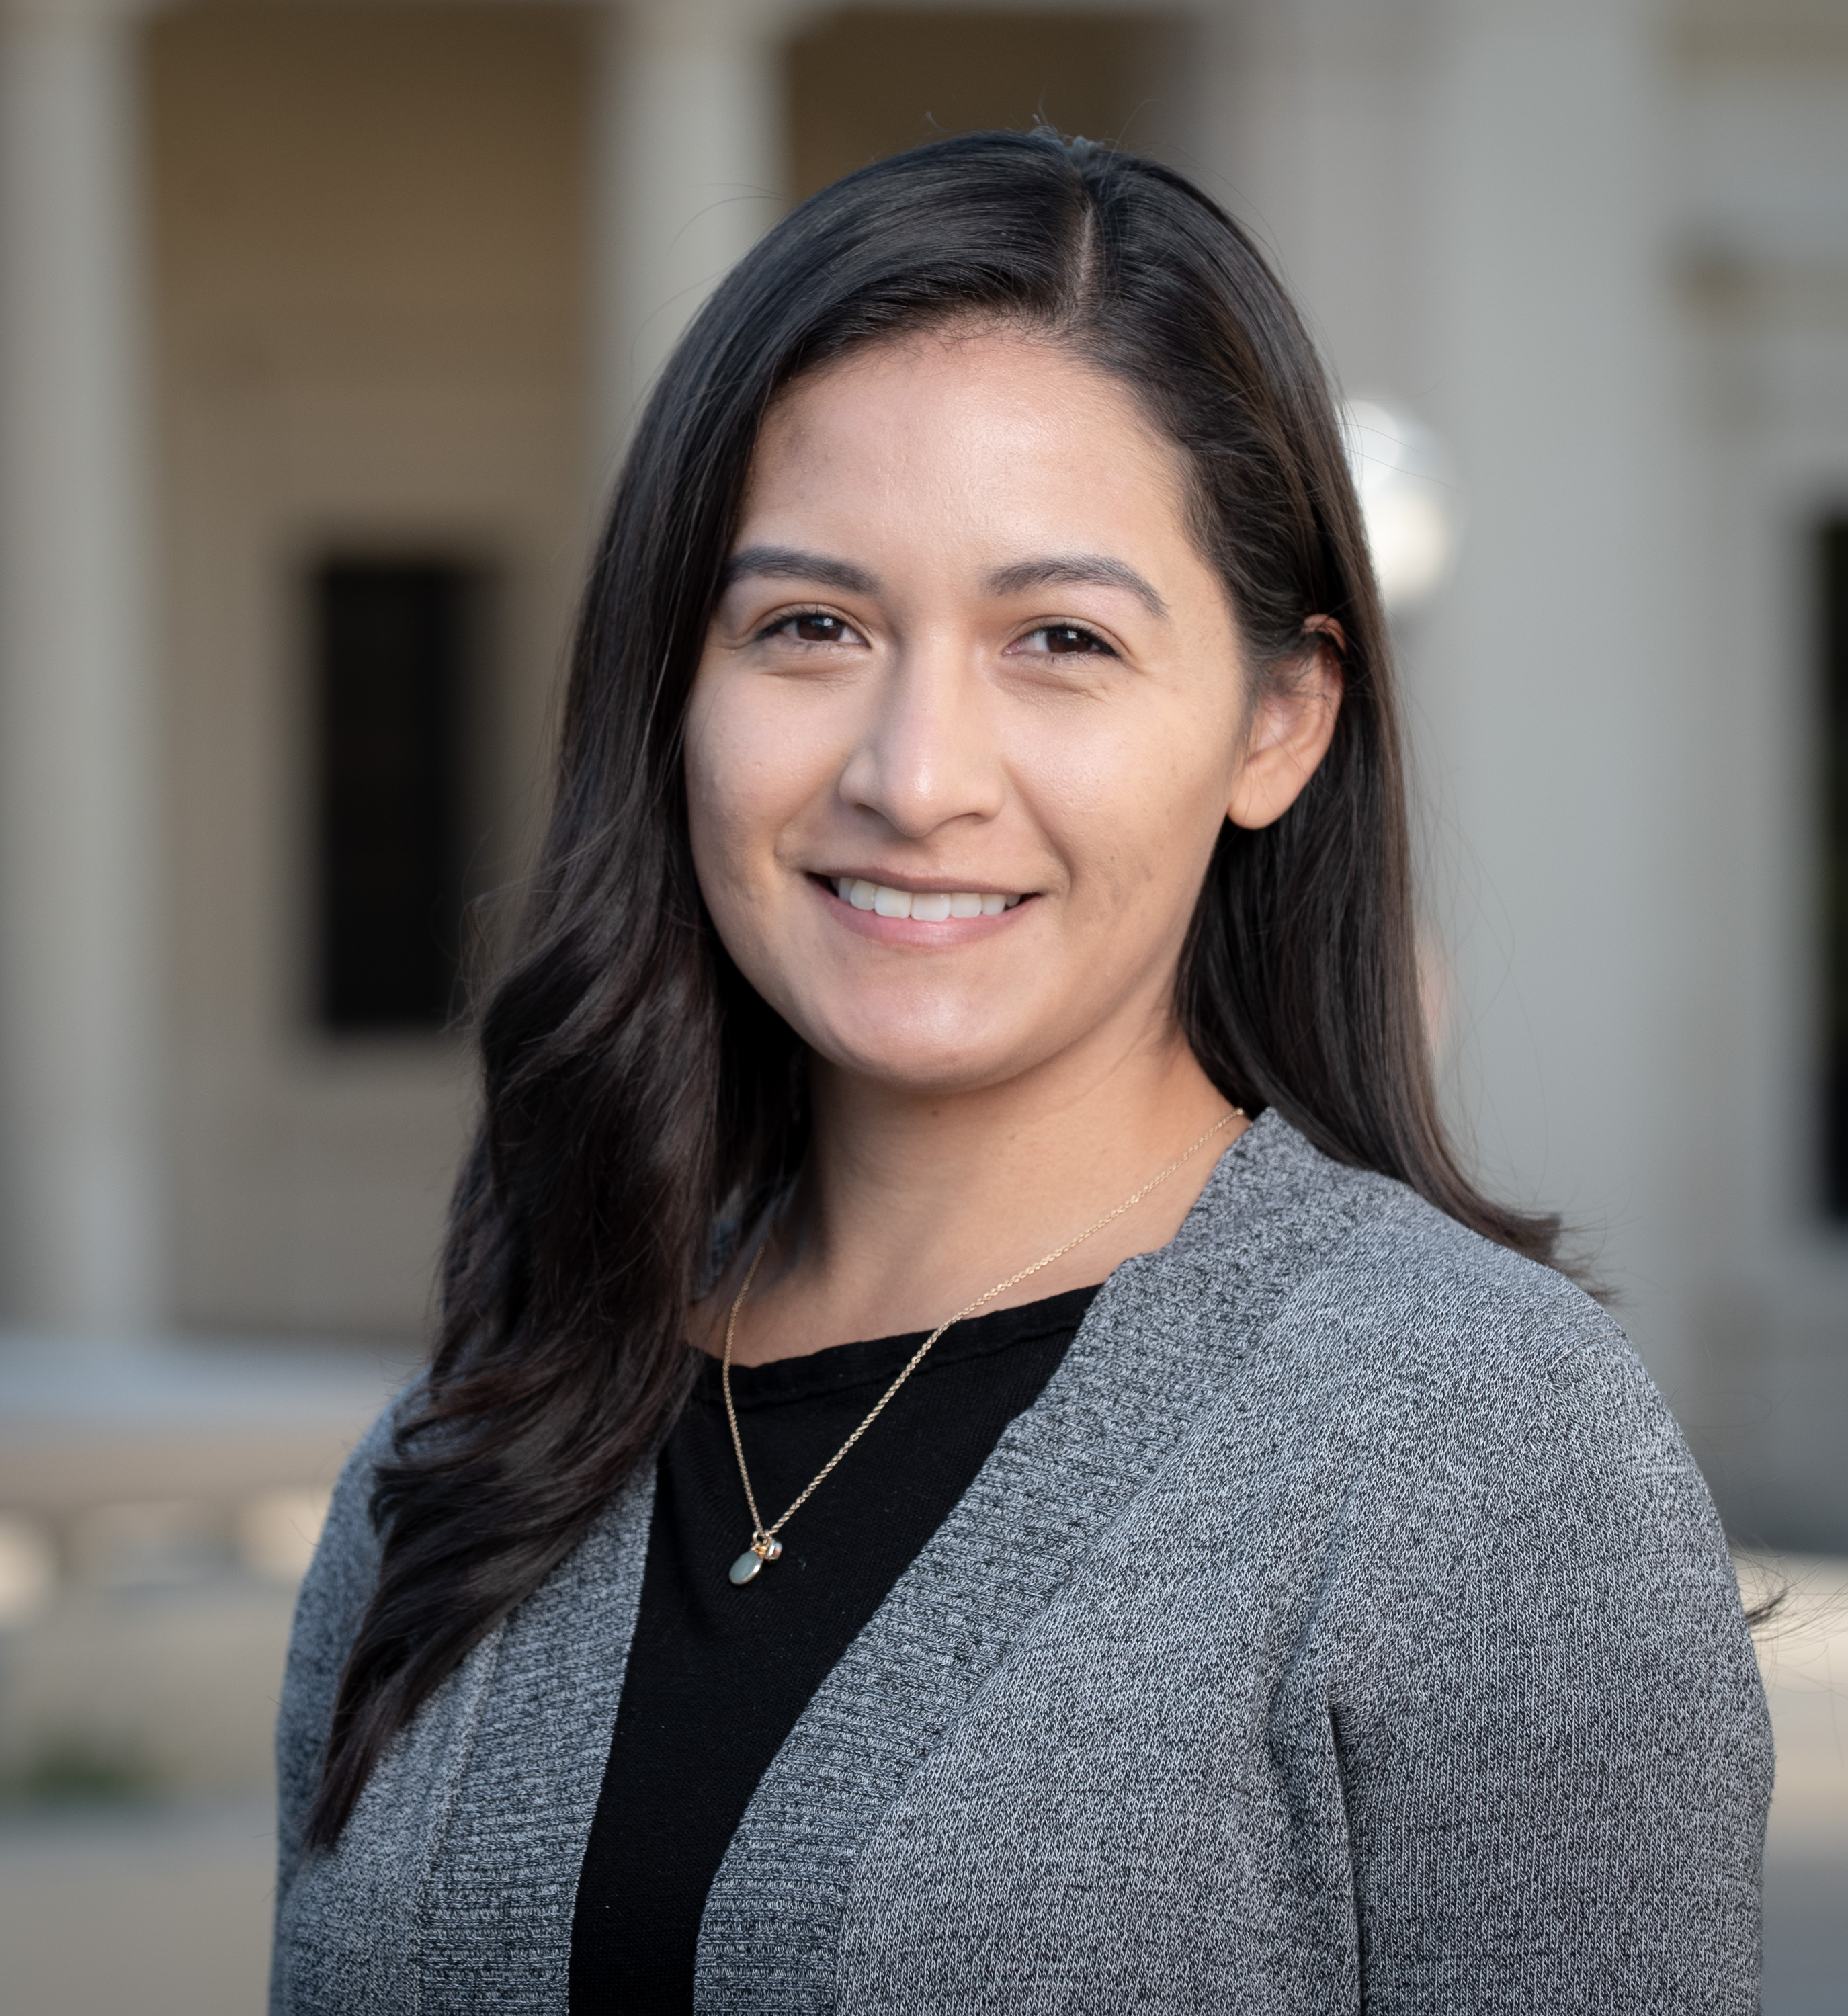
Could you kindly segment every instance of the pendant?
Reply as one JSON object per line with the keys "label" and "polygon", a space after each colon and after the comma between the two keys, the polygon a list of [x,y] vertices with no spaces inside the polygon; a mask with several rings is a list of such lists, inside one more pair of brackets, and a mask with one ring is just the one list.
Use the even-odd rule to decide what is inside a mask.
{"label": "pendant", "polygon": [[766,1562],[777,1558],[782,1551],[780,1543],[773,1536],[765,1536],[762,1540],[755,1540],[733,1564],[729,1571],[729,1579],[734,1586],[742,1586],[755,1579],[760,1572]]}

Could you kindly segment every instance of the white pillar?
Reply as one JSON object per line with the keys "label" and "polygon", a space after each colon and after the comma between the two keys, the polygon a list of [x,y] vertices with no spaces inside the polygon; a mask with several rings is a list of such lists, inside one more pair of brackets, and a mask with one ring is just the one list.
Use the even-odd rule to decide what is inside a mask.
{"label": "white pillar", "polygon": [[1688,639],[1687,481],[1677,463],[1677,355],[1664,190],[1662,31],[1651,0],[1216,0],[1202,19],[1197,150],[1232,203],[1270,241],[1347,391],[1404,400],[1439,432],[1460,471],[1468,513],[1457,569],[1437,605],[1400,639],[1426,801],[1432,905],[1455,959],[1452,1095],[1460,1132],[1476,1142],[1490,1188],[1560,1209],[1590,1233],[1623,1317],[1668,1385],[1676,1384],[1716,1210],[1710,1177],[1720,1156],[1709,972],[1716,948],[1702,892],[1703,717],[1717,715]]}
{"label": "white pillar", "polygon": [[676,339],[719,279],[785,208],[787,172],[780,46],[796,10],[775,0],[618,0],[607,21],[599,116],[593,222],[591,384],[595,487],[603,488],[646,393]]}
{"label": "white pillar", "polygon": [[1702,736],[1712,727],[1698,641],[1688,636],[1691,549],[1666,190],[1663,32],[1652,0],[1454,0],[1438,39],[1426,213],[1431,313],[1428,415],[1451,445],[1470,497],[1468,543],[1420,664],[1421,697],[1461,848],[1451,926],[1468,1035],[1461,1092],[1493,1167],[1598,1233],[1619,1312],[1672,1394],[1681,1381],[1724,1139],[1709,1013],[1714,928],[1699,866],[1717,801],[1704,798]]}
{"label": "white pillar", "polygon": [[1270,254],[1349,394],[1387,394],[1407,401],[1423,391],[1417,175],[1420,143],[1429,106],[1430,0],[1198,0],[1188,80],[1189,157],[1207,186]]}
{"label": "white pillar", "polygon": [[6,1316],[71,1330],[127,1331],[160,1319],[164,1258],[157,1150],[158,816],[155,649],[149,555],[140,150],[135,27],[128,10],[100,0],[11,0],[0,20],[0,1224]]}

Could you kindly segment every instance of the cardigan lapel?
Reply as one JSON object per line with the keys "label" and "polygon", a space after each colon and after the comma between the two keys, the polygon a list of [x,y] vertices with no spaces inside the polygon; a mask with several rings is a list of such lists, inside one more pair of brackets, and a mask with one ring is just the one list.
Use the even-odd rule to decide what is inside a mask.
{"label": "cardigan lapel", "polygon": [[1223,1154],[1177,1237],[1166,1248],[1132,1258],[1111,1275],[1041,1397],[1011,1424],[971,1488],[809,1703],[755,1793],[709,1893],[701,1929],[694,2007],[704,2016],[732,2011],[823,2016],[836,2005],[837,1953],[851,1885],[863,1848],[913,1772],[1079,1568],[1093,1538],[1149,1481],[1200,1408],[1220,1402],[1236,1367],[1216,1346],[1231,1324],[1247,1325],[1303,1258],[1293,1177],[1320,1161],[1288,1125],[1267,1112]]}
{"label": "cardigan lapel", "polygon": [[654,1495],[652,1464],[619,1495],[583,1543],[506,1621],[482,1655],[492,1661],[491,1677],[467,1744],[452,1746],[445,1765],[452,1784],[418,1913],[417,2007],[431,2011],[493,2011],[503,2016],[560,2016],[567,2006],[573,1911],[579,1870],[601,1786],[638,1607]]}

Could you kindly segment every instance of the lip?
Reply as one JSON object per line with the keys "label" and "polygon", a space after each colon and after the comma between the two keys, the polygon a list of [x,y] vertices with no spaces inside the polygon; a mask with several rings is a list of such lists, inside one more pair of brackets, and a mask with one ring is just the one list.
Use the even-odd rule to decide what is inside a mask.
{"label": "lip", "polygon": [[803,877],[816,898],[836,923],[866,940],[884,946],[935,949],[953,949],[986,940],[1012,927],[1032,909],[1036,898],[1025,895],[1014,907],[992,916],[947,919],[935,923],[881,916],[874,911],[860,911],[835,895],[830,879],[836,875],[876,881],[882,880],[919,893],[954,893],[971,887],[968,882],[906,876],[902,880],[845,868],[827,871],[830,879],[825,881],[818,872]]}

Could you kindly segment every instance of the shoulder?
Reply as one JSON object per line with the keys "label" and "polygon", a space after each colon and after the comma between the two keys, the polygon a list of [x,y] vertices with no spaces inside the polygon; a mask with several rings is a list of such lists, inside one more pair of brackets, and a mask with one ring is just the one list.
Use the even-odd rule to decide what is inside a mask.
{"label": "shoulder", "polygon": [[377,1581],[382,1550],[370,1510],[378,1466],[389,1455],[396,1424],[420,1387],[415,1381],[387,1405],[348,1456],[335,1488],[312,1562],[299,1592],[286,1665],[276,1734],[279,1825],[285,1888],[299,1844],[299,1833],[316,1783],[342,1670]]}
{"label": "shoulder", "polygon": [[298,1638],[316,1626],[362,1608],[376,1581],[381,1550],[372,1517],[371,1503],[379,1466],[391,1453],[394,1431],[417,1386],[414,1384],[389,1402],[348,1456],[333,1491],[315,1553],[299,1597],[295,1629]]}
{"label": "shoulder", "polygon": [[1614,1669],[1653,1675],[1649,1698],[1688,1701],[1745,1730],[1753,1755],[1762,1749],[1762,1703],[1724,1535],[1700,1471],[1663,1396],[1616,1321],[1562,1274],[1493,1244],[1388,1178],[1340,1167],[1291,1134],[1272,1157],[1279,1193],[1323,1227],[1255,1330],[1234,1343],[1252,1368],[1247,1402],[1277,1460],[1316,1474],[1337,1498],[1325,1593],[1369,1651],[1369,1672],[1446,1686],[1494,1661],[1554,1672],[1560,1643],[1607,1643]]}
{"label": "shoulder", "polygon": [[1709,1566],[1724,1553],[1706,1488],[1665,1401],[1624,1333],[1610,1314],[1564,1275],[1492,1244],[1388,1177],[1335,1163],[1272,1115],[1248,1136],[1252,1150],[1242,1172],[1227,1166],[1196,1242],[1194,1283],[1217,1310],[1216,1348],[1235,1353],[1278,1409],[1279,1446],[1331,1436],[1345,1447],[1359,1492],[1399,1505],[1438,1498],[1457,1507],[1520,1496],[1581,1507],[1587,1521],[1666,1517]]}
{"label": "shoulder", "polygon": [[[1221,1480],[1259,1451],[1268,1516],[1255,1543],[1296,1601],[1270,1729],[1273,1746],[1319,1769],[1332,1732],[1370,1979],[1387,2001],[1407,1985],[1419,2007],[1531,2007],[1533,1953],[1595,2007],[1745,2008],[1755,1969],[1756,1861],[1773,1773],[1769,1722],[1724,1539],[1703,1481],[1662,1395],[1611,1315],[1562,1275],[1493,1245],[1388,1179],[1339,1167],[1293,1136],[1266,1155],[1267,1189],[1283,1211],[1260,1236],[1282,1251],[1292,1218],[1309,1225],[1281,1287],[1237,1332],[1235,1291],[1212,1341],[1240,1394],[1227,1406]],[[1233,1283],[1248,1265],[1229,1219],[1219,1266]]]}
{"label": "shoulder", "polygon": [[[1561,1273],[1495,1245],[1390,1179],[1334,1165],[1297,1137],[1288,1157],[1295,1184],[1314,1190],[1320,1211],[1341,1223],[1268,1312],[1264,1348],[1279,1399],[1295,1390],[1288,1414],[1296,1436],[1334,1434],[1345,1447],[1349,1541],[1378,1576],[1389,1561],[1447,1587],[1460,1613],[1515,1586],[1547,1590],[1575,1608],[1596,1591],[1639,1631],[1646,1617],[1719,1643],[1744,1674],[1740,1608],[1724,1534],[1702,1476],[1662,1395],[1618,1323]],[[1465,1595],[1454,1581],[1465,1561],[1475,1588]]]}
{"label": "shoulder", "polygon": [[1374,1206],[1346,1243],[1330,1255],[1320,1281],[1304,1283],[1312,1299],[1338,1309],[1345,1344],[1382,1389],[1400,1395],[1403,1407],[1440,1439],[1468,1435],[1487,1448],[1518,1447],[1527,1463],[1544,1462],[1551,1445],[1579,1445],[1585,1437],[1694,1471],[1666,1402],[1616,1318],[1562,1273],[1500,1247],[1399,1185],[1374,1179]]}
{"label": "shoulder", "polygon": [[1266,1312],[1270,1323],[1284,1331],[1306,1329],[1340,1337],[1343,1360],[1393,1384],[1533,1387],[1536,1382],[1568,1387],[1598,1372],[1648,1384],[1640,1361],[1611,1315],[1562,1273],[1499,1246],[1446,1215],[1393,1178],[1342,1165],[1317,1150],[1286,1123],[1269,1114],[1252,1132],[1249,1168],[1216,1201],[1209,1247],[1225,1275],[1247,1271],[1254,1242],[1284,1259]]}

